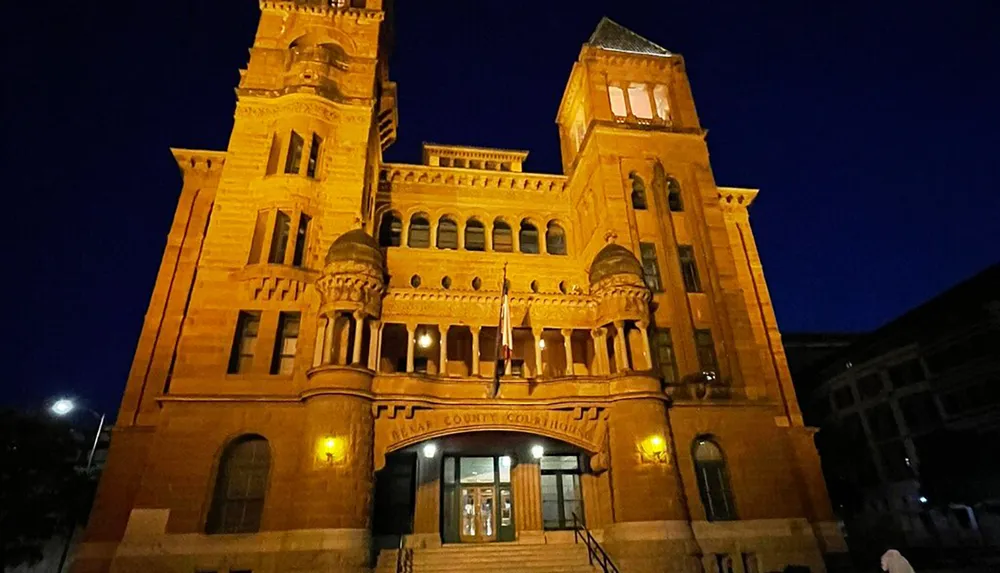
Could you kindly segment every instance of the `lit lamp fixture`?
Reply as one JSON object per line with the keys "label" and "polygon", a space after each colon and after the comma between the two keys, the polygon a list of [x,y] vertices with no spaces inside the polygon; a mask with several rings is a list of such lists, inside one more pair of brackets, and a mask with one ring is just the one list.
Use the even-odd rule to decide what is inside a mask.
{"label": "lit lamp fixture", "polygon": [[437,447],[434,443],[429,443],[424,446],[422,450],[423,456],[428,459],[434,458],[437,452]]}
{"label": "lit lamp fixture", "polygon": [[667,444],[665,439],[659,435],[654,435],[644,439],[640,445],[640,449],[642,456],[644,462],[653,463],[666,463],[668,459],[667,456]]}
{"label": "lit lamp fixture", "polygon": [[499,462],[501,467],[510,467],[512,460],[510,456],[509,456],[504,455],[499,458]]}
{"label": "lit lamp fixture", "polygon": [[50,406],[50,410],[56,415],[61,416],[68,414],[76,407],[72,400],[63,398],[57,400]]}
{"label": "lit lamp fixture", "polygon": [[343,438],[339,438],[334,436],[324,436],[319,441],[317,445],[317,457],[320,462],[330,465],[344,461],[346,454],[346,442]]}
{"label": "lit lamp fixture", "polygon": [[541,459],[544,455],[544,449],[542,445],[536,445],[532,446],[530,451],[533,458],[536,459]]}
{"label": "lit lamp fixture", "polygon": [[542,339],[540,339],[538,343],[539,348],[541,349],[545,349],[546,345],[544,340]]}
{"label": "lit lamp fixture", "polygon": [[425,349],[431,347],[433,343],[433,339],[429,333],[423,333],[418,337],[417,342],[420,347]]}

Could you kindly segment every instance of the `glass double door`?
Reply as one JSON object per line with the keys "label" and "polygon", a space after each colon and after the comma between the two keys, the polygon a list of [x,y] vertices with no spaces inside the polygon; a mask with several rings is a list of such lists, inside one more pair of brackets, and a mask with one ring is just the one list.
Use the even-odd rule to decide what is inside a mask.
{"label": "glass double door", "polygon": [[492,486],[483,486],[461,485],[461,515],[460,536],[461,542],[484,542],[496,540],[496,488]]}
{"label": "glass double door", "polygon": [[511,484],[511,458],[507,456],[448,457],[444,458],[442,497],[442,536],[445,543],[459,542],[476,543],[499,541],[513,541],[515,537],[513,509],[513,494]]}

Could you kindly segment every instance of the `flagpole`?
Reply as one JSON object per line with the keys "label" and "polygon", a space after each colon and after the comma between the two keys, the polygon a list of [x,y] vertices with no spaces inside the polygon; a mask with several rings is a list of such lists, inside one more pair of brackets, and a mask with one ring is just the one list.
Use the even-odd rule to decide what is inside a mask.
{"label": "flagpole", "polygon": [[502,348],[502,343],[505,331],[505,312],[507,312],[507,300],[508,293],[506,276],[507,264],[505,261],[502,275],[499,319],[496,337],[495,350],[494,378],[491,390],[491,397],[497,397],[499,390],[502,372],[506,367],[506,356],[501,356]]}

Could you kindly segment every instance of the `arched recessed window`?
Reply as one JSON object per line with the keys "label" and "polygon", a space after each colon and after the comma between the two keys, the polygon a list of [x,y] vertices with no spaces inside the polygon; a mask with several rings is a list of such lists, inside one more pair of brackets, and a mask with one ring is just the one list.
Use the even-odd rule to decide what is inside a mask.
{"label": "arched recessed window", "polygon": [[633,209],[642,210],[647,210],[646,191],[644,181],[634,170],[629,175],[629,179],[631,183],[631,201]]}
{"label": "arched recessed window", "polygon": [[425,215],[418,214],[411,217],[408,235],[407,246],[415,248],[428,248],[430,245],[430,225],[428,220]]}
{"label": "arched recessed window", "polygon": [[700,493],[706,516],[708,521],[724,521],[737,519],[724,458],[721,448],[711,438],[703,437],[695,440],[693,454],[696,476]]}
{"label": "arched recessed window", "polygon": [[485,251],[485,228],[482,222],[474,219],[469,219],[466,224],[464,242],[464,249],[471,251]]}
{"label": "arched recessed window", "polygon": [[492,232],[493,250],[497,252],[513,252],[513,238],[511,226],[503,220],[497,219],[494,223]]}
{"label": "arched recessed window", "polygon": [[564,229],[558,224],[554,222],[549,222],[546,231],[546,249],[547,253],[557,255],[566,255],[566,239]]}
{"label": "arched recessed window", "polygon": [[522,253],[535,254],[539,253],[539,237],[537,227],[526,220],[521,222],[519,236],[519,240],[520,250]]}
{"label": "arched recessed window", "polygon": [[668,177],[666,182],[668,206],[670,211],[675,212],[679,212],[683,211],[683,204],[680,185],[676,179],[672,177]]}
{"label": "arched recessed window", "polygon": [[442,217],[438,222],[436,246],[440,249],[458,249],[458,228],[456,223],[451,219],[447,217]]}
{"label": "arched recessed window", "polygon": [[270,462],[270,449],[266,439],[257,435],[246,435],[236,439],[227,446],[221,455],[211,507],[206,525],[206,534],[251,533],[259,531],[267,484]]}
{"label": "arched recessed window", "polygon": [[400,246],[402,239],[402,222],[396,214],[391,212],[387,212],[382,217],[379,229],[379,242],[380,246],[387,247]]}

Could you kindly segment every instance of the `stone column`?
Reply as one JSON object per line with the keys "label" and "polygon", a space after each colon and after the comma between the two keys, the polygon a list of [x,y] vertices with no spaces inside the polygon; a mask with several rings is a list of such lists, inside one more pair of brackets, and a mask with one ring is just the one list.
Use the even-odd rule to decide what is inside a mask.
{"label": "stone column", "polygon": [[572,348],[572,329],[562,329],[561,332],[564,342],[564,348],[566,364],[566,374],[570,376],[574,375],[573,353]]}
{"label": "stone column", "polygon": [[401,246],[409,247],[408,241],[409,237],[410,219],[401,219],[402,227],[400,242]]}
{"label": "stone column", "polygon": [[439,532],[441,497],[440,488],[441,462],[442,458],[440,453],[432,458],[427,458],[418,452],[416,463],[413,526],[414,541],[416,546],[435,545],[440,545],[441,541]]}
{"label": "stone column", "polygon": [[532,329],[535,358],[535,370],[534,374],[536,378],[540,378],[543,372],[542,355],[542,340],[543,329]]}
{"label": "stone column", "polygon": [[546,229],[538,228],[538,246],[540,254],[547,254]]}
{"label": "stone column", "polygon": [[330,320],[324,316],[320,316],[317,322],[316,335],[314,350],[313,367],[322,365],[324,362],[326,352],[327,328],[327,322]]}
{"label": "stone column", "polygon": [[541,477],[540,470],[537,460],[521,460],[513,467],[511,476],[514,499],[514,514],[515,524],[518,540],[522,542],[534,540],[539,543],[544,543],[544,535],[541,505]]}
{"label": "stone column", "polygon": [[379,359],[380,342],[382,325],[380,321],[374,319],[369,321],[369,328],[370,336],[368,358],[368,370],[377,371]]}
{"label": "stone column", "polygon": [[408,334],[406,368],[406,372],[411,373],[415,371],[414,362],[414,341],[416,326],[408,323],[406,326]]}
{"label": "stone column", "polygon": [[439,353],[438,376],[447,376],[447,336],[449,328],[449,325],[439,325]]}
{"label": "stone column", "polygon": [[326,333],[325,338],[324,357],[323,364],[333,364],[334,362],[333,350],[334,340],[333,341],[334,328],[336,320],[336,313],[334,312],[327,316]]}
{"label": "stone column", "polygon": [[[369,571],[371,513],[374,490],[374,425],[371,400],[352,396],[321,396],[307,399],[302,410],[302,425],[298,433],[300,444],[297,466],[288,464],[283,471],[279,462],[274,468],[297,494],[290,499],[285,520],[289,529],[314,530],[337,530],[337,545],[321,555],[316,555],[312,563],[320,570],[359,573]],[[370,377],[366,374],[348,373],[348,377]]]}
{"label": "stone column", "polygon": [[355,327],[353,349],[351,364],[361,364],[361,346],[363,338],[363,332],[365,321],[365,316],[361,311],[357,311],[353,314],[355,323]]}
{"label": "stone column", "polygon": [[692,531],[676,464],[678,460],[673,447],[669,422],[665,403],[659,399],[644,398],[618,401],[610,409],[608,423],[608,442],[614,523],[605,527],[605,546],[622,571],[653,572],[671,570],[692,572],[699,571],[697,557],[699,551]]}
{"label": "stone column", "polygon": [[615,356],[619,372],[623,372],[630,369],[627,354],[627,344],[625,338],[624,321],[614,321],[614,325],[616,328],[616,334],[614,342],[615,346]]}
{"label": "stone column", "polygon": [[485,252],[493,252],[493,232],[492,224],[484,221],[484,234]]}
{"label": "stone column", "polygon": [[607,352],[606,339],[606,328],[602,327],[594,329],[591,333],[595,347],[595,359],[601,374],[610,374],[610,370],[609,357]]}
{"label": "stone column", "polygon": [[[653,369],[653,356],[650,343],[648,329],[648,323],[644,322],[638,322],[637,326],[641,334],[642,340],[643,350],[645,354],[645,363],[648,369]],[[633,358],[633,366],[635,365],[634,356]]]}
{"label": "stone column", "polygon": [[472,349],[471,372],[472,376],[479,376],[480,372],[480,340],[479,338],[481,326],[477,325],[474,325],[469,327],[472,334]]}
{"label": "stone column", "polygon": [[512,251],[516,253],[520,252],[520,222],[516,222],[511,225],[512,239]]}

